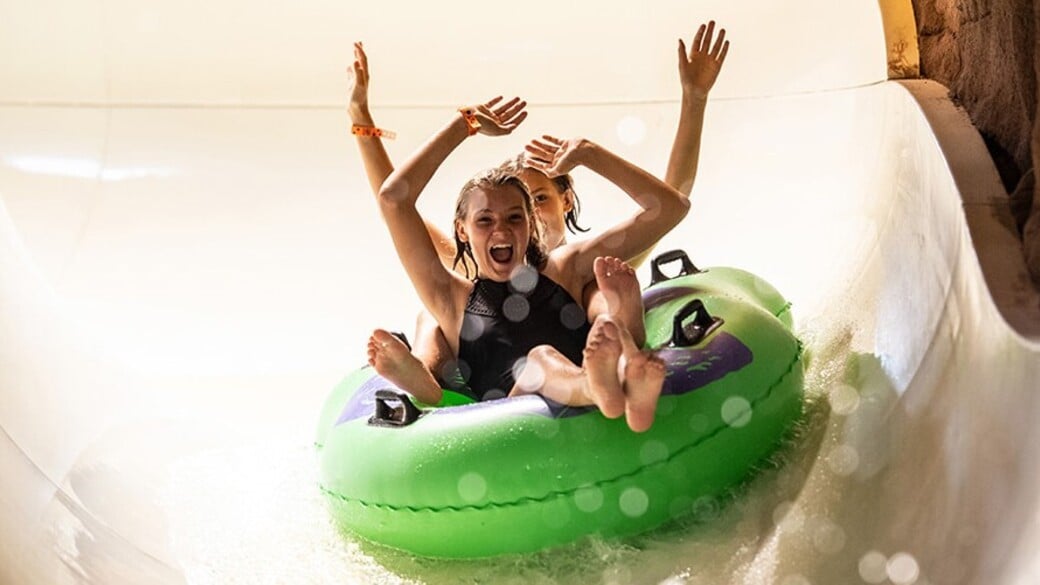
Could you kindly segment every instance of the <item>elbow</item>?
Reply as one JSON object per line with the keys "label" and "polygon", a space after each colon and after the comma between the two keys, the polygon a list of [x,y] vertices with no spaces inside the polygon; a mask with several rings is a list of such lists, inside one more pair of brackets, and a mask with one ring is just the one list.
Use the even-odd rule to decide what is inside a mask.
{"label": "elbow", "polygon": [[680,195],[673,199],[671,208],[668,213],[675,218],[676,225],[684,219],[690,210],[691,204],[689,198]]}
{"label": "elbow", "polygon": [[691,203],[688,196],[680,196],[678,204],[680,205],[679,212],[684,216],[688,213],[691,207]]}
{"label": "elbow", "polygon": [[385,181],[379,189],[377,196],[377,200],[381,208],[395,207],[404,202],[407,196],[407,191],[401,183],[391,178]]}

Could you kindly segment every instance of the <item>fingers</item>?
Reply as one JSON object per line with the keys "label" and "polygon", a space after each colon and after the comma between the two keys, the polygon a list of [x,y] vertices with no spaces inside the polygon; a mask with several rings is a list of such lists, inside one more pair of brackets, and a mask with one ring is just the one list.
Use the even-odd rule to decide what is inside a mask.
{"label": "fingers", "polygon": [[347,71],[349,81],[359,87],[367,87],[368,76],[366,71],[360,61],[355,60],[351,67]]}
{"label": "fingers", "polygon": [[536,158],[525,157],[525,165],[530,168],[537,170],[549,177],[554,176],[553,169],[554,166],[551,162]]}
{"label": "fingers", "polygon": [[[513,98],[513,99],[499,106],[495,111],[495,116],[502,116],[505,111],[508,110],[519,102],[521,98]],[[501,100],[502,98],[498,96],[497,100]]]}
{"label": "fingers", "polygon": [[725,29],[720,29],[719,35],[709,55],[714,59],[718,59],[724,45],[729,45],[725,41],[725,37],[726,33]]}
{"label": "fingers", "polygon": [[704,53],[708,52],[713,38],[715,27],[715,21],[711,20],[708,24],[704,37],[704,43],[698,46],[698,51]]}
{"label": "fingers", "polygon": [[526,111],[523,111],[513,119],[507,123],[503,125],[503,129],[504,128],[510,133],[524,121],[528,115]]}
{"label": "fingers", "polygon": [[366,71],[368,70],[367,56],[364,50],[362,42],[355,42],[354,45],[355,57],[360,63],[362,68]]}
{"label": "fingers", "polygon": [[686,47],[684,42],[680,37],[679,41],[678,50],[679,63],[681,67],[687,60],[687,56]]}
{"label": "fingers", "polygon": [[495,111],[495,113],[502,122],[507,123],[511,122],[511,121],[522,113],[523,113],[526,118],[526,113],[524,110],[526,107],[526,101],[519,101],[519,98],[515,98],[506,104],[508,105]]}
{"label": "fingers", "polygon": [[534,139],[524,148],[529,152],[536,154],[543,160],[551,160],[559,150],[559,146],[555,144],[546,142],[539,141],[538,139]]}
{"label": "fingers", "polygon": [[703,38],[706,30],[706,25],[702,24],[698,29],[698,31],[690,47],[690,51],[689,58],[693,58],[693,53],[700,51],[700,46],[701,48]]}
{"label": "fingers", "polygon": [[721,66],[725,59],[728,52],[729,47],[730,43],[727,40],[723,45],[720,53],[717,58],[718,65]]}
{"label": "fingers", "polygon": [[541,139],[532,139],[529,144],[530,146],[538,148],[548,152],[554,152],[559,150],[559,141],[547,135],[543,135]]}
{"label": "fingers", "polygon": [[503,96],[497,96],[487,102],[475,108],[487,124],[481,131],[485,134],[492,135],[501,135],[510,133],[526,119],[527,114],[525,110],[527,103],[519,97],[515,97],[502,104]]}

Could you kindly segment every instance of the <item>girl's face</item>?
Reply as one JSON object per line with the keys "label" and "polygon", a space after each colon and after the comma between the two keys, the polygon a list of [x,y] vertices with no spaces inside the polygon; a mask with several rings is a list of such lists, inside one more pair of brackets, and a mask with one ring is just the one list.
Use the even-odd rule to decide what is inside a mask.
{"label": "girl's face", "polygon": [[455,224],[460,240],[469,244],[477,265],[477,277],[503,282],[508,281],[517,267],[526,263],[526,254],[531,232],[530,222],[525,211],[523,195],[516,187],[506,185],[489,189],[476,189],[470,193],[465,218]]}
{"label": "girl's face", "polygon": [[524,169],[520,174],[520,178],[525,184],[530,192],[536,213],[542,221],[544,226],[543,236],[546,249],[550,251],[565,243],[565,216],[573,207],[573,200],[570,192],[561,192],[553,181],[544,174],[534,169]]}

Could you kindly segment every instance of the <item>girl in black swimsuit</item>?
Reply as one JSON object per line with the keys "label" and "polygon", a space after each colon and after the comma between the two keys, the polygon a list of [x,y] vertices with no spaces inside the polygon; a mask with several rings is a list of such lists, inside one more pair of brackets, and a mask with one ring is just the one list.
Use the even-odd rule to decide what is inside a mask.
{"label": "girl in black swimsuit", "polygon": [[[665,373],[662,362],[638,349],[625,325],[642,315],[639,289],[632,269],[616,258],[632,257],[650,247],[683,219],[689,208],[688,198],[648,173],[595,144],[583,139],[561,140],[546,136],[529,144],[530,165],[552,178],[582,165],[624,190],[643,207],[636,215],[586,241],[559,246],[546,255],[541,242],[541,228],[524,183],[509,173],[494,170],[466,183],[459,196],[455,217],[456,250],[477,268],[474,282],[442,266],[435,246],[416,209],[416,200],[438,167],[463,140],[475,134],[500,135],[511,133],[525,118],[524,103],[514,99],[500,106],[498,100],[463,109],[383,183],[377,199],[403,266],[424,305],[446,336],[452,355],[478,363],[464,364],[478,374],[476,392],[539,393],[559,403],[577,406],[596,404],[607,417],[625,416],[630,427],[639,432],[649,428]],[[576,318],[566,324],[565,314],[586,314],[579,304],[584,288],[594,280],[606,299],[607,309],[592,325],[579,356],[577,350],[586,332]],[[434,403],[440,399],[440,386],[427,371],[424,378],[408,388],[419,400]],[[382,341],[374,337],[369,351],[379,353]]]}
{"label": "girl in black swimsuit", "polygon": [[[688,197],[696,174],[702,127],[707,97],[721,69],[729,47],[724,28],[715,35],[715,22],[701,25],[689,48],[680,40],[678,65],[682,96],[679,123],[663,180]],[[380,373],[404,388],[414,388],[416,377],[424,381],[417,384],[422,387],[432,375],[417,372],[416,361],[445,381],[452,380],[460,370],[443,332],[428,312],[420,314],[413,355],[407,351],[407,347],[384,330],[375,330],[369,344],[369,361]],[[549,250],[566,243],[565,228],[573,232],[577,229],[578,199],[570,187],[570,177],[565,174],[549,177],[539,170],[529,167],[521,156],[509,162],[507,168],[519,176],[530,191],[537,216],[545,222],[544,242]],[[352,85],[348,110],[357,129],[374,129],[374,123],[368,107],[368,83],[369,69],[366,52],[359,42],[354,45],[355,60],[351,71]],[[381,185],[394,169],[378,133],[355,132],[364,167],[374,192],[378,192]],[[426,227],[443,263],[450,268],[459,251],[454,240],[427,221]],[[607,312],[606,299],[595,281],[591,281],[582,292],[581,303],[590,319]],[[633,311],[629,322],[636,345],[642,345],[641,315]],[[501,394],[508,377],[489,387],[483,397],[495,397]],[[649,252],[647,248],[628,261],[639,264]],[[631,271],[611,259],[615,274]],[[570,350],[563,353],[580,365],[581,355]],[[469,269],[473,266],[468,259],[454,266]],[[567,314],[572,324],[578,317],[570,307]],[[560,347],[562,337],[553,337],[555,346]],[[518,331],[529,332],[531,327],[517,327]],[[470,380],[470,385],[480,386],[479,381]],[[463,361],[462,374],[469,371]]]}

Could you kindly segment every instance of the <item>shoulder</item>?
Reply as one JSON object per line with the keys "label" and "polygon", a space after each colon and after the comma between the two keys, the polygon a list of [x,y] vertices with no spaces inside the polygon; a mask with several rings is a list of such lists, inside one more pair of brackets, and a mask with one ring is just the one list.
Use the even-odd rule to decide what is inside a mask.
{"label": "shoulder", "polygon": [[557,283],[565,289],[576,299],[582,299],[582,292],[588,280],[581,270],[576,270],[576,264],[580,257],[581,248],[577,244],[566,244],[555,249],[551,252],[541,273]]}

